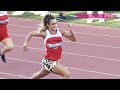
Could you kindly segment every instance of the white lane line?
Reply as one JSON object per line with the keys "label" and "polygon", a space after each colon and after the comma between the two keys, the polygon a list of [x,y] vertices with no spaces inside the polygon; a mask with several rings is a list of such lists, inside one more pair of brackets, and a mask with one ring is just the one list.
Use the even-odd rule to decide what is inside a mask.
{"label": "white lane line", "polygon": [[[66,66],[66,68],[72,69],[75,70],[88,72],[100,74],[113,76],[120,77],[120,75],[116,74],[113,74],[104,72],[100,72],[86,69],[79,68],[75,68]],[[42,63],[31,61],[25,60],[13,58],[5,57],[8,59],[10,59],[18,61],[27,62],[36,64],[40,64]],[[26,78],[26,77],[27,76],[21,76],[25,78]],[[22,77],[19,75],[14,75],[17,76]],[[27,77],[28,78],[29,78],[31,77]]]}
{"label": "white lane line", "polygon": [[[114,46],[105,45],[97,44],[88,43],[80,42],[76,42],[68,41],[64,40],[63,42],[67,43],[78,44],[83,44],[91,46],[96,46],[101,47],[114,48],[120,48],[120,47]],[[20,36],[21,37],[25,37],[26,35],[13,34],[9,34],[11,35]],[[32,37],[35,38],[40,38],[38,37]]]}
{"label": "white lane line", "polygon": [[0,74],[2,74],[12,76],[24,78],[29,79],[32,77],[30,77],[19,75],[13,74],[2,72],[0,72]]}
{"label": "white lane line", "polygon": [[[94,34],[90,33],[76,32],[73,32],[76,34],[80,34],[78,33],[83,34],[85,34],[98,36],[110,37],[115,38],[120,38],[120,36],[116,36],[108,35]],[[37,27],[34,27],[21,25],[9,24],[11,26],[17,26],[29,28],[36,28],[37,30]]]}
{"label": "white lane line", "polygon": [[[108,60],[115,61],[120,61],[119,59],[116,59],[104,57],[92,56],[85,54],[80,54],[74,53],[62,52],[63,54],[74,55],[79,56],[92,58],[96,58]],[[37,48],[27,47],[30,49],[41,50],[39,51],[43,50],[42,51],[46,49],[41,49]],[[14,45],[17,47],[22,48],[22,46]]]}

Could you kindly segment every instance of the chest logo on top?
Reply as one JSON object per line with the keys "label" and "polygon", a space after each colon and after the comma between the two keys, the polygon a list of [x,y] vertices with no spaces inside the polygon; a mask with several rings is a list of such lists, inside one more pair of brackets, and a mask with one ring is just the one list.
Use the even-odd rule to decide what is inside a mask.
{"label": "chest logo on top", "polygon": [[62,42],[58,42],[60,43],[51,44],[47,44],[47,47],[50,48],[57,48],[62,46]]}

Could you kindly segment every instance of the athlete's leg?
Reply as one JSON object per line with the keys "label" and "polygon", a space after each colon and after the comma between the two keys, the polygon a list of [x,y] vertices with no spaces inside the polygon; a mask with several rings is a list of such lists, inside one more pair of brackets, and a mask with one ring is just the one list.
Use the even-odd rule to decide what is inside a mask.
{"label": "athlete's leg", "polygon": [[53,71],[51,71],[55,74],[61,75],[63,79],[69,79],[70,73],[70,71],[65,67],[59,63],[57,64],[56,65]]}
{"label": "athlete's leg", "polygon": [[34,74],[33,73],[32,79],[39,79],[43,77],[44,77],[50,73],[50,71],[48,71],[43,68],[41,68],[41,70],[37,72]]}
{"label": "athlete's leg", "polygon": [[4,54],[9,51],[13,49],[14,46],[12,41],[11,38],[10,38],[7,36],[3,37],[3,40],[1,42],[6,45],[4,47],[0,52],[0,55],[3,62],[6,63],[5,55]]}
{"label": "athlete's leg", "polygon": [[14,45],[11,39],[11,38],[8,37],[8,38],[3,39],[1,42],[6,45],[4,47],[1,51],[1,53],[4,54],[9,51],[11,51],[14,47]]}

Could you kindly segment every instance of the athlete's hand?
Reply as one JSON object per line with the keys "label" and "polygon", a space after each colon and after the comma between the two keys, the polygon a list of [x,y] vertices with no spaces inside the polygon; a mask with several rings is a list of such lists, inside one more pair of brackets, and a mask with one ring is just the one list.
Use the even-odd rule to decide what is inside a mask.
{"label": "athlete's hand", "polygon": [[71,28],[72,26],[72,24],[70,23],[68,23],[68,27]]}
{"label": "athlete's hand", "polygon": [[71,22],[70,24],[69,22],[68,25],[69,30],[71,30],[72,26]]}
{"label": "athlete's hand", "polygon": [[28,46],[27,48],[28,45],[27,44],[23,44],[23,50],[24,52],[28,51]]}

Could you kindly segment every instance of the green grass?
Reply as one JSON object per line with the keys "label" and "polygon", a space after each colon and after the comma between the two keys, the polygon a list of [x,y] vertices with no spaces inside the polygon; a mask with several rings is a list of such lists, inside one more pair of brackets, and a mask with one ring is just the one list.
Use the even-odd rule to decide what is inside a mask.
{"label": "green grass", "polygon": [[108,27],[120,28],[120,21],[111,20],[107,20],[103,23],[96,21],[89,25],[103,26]]}
{"label": "green grass", "polygon": [[43,18],[39,16],[41,15],[35,15],[32,13],[28,13],[26,12],[22,15],[18,15],[14,16],[10,15],[12,17],[24,18],[35,19],[41,20]]}
{"label": "green grass", "polygon": [[120,21],[116,21],[113,19],[106,20],[105,22],[99,22],[98,20],[94,20],[93,23],[86,23],[87,21],[87,19],[75,19],[71,20],[65,21],[71,23],[84,24],[90,25],[101,26],[109,27],[120,28]]}
{"label": "green grass", "polygon": [[[74,15],[78,13],[86,13],[86,11],[69,11],[64,14],[66,14],[66,18],[65,22],[72,23],[82,24],[93,25],[100,26],[111,27],[120,28],[120,21],[116,21],[113,19],[106,19],[104,23],[101,23],[97,21],[99,20],[94,20],[93,23],[88,23],[90,24],[86,23],[87,21],[87,19],[83,19],[72,17],[69,15]],[[15,16],[13,17],[27,18],[32,19],[36,19],[40,20],[44,17],[37,15],[33,15],[35,14],[25,12],[22,16]],[[120,14],[120,11],[105,11],[105,13],[115,13]],[[60,11],[51,11],[49,12],[59,14]],[[9,14],[10,14],[14,11],[10,11]]]}

